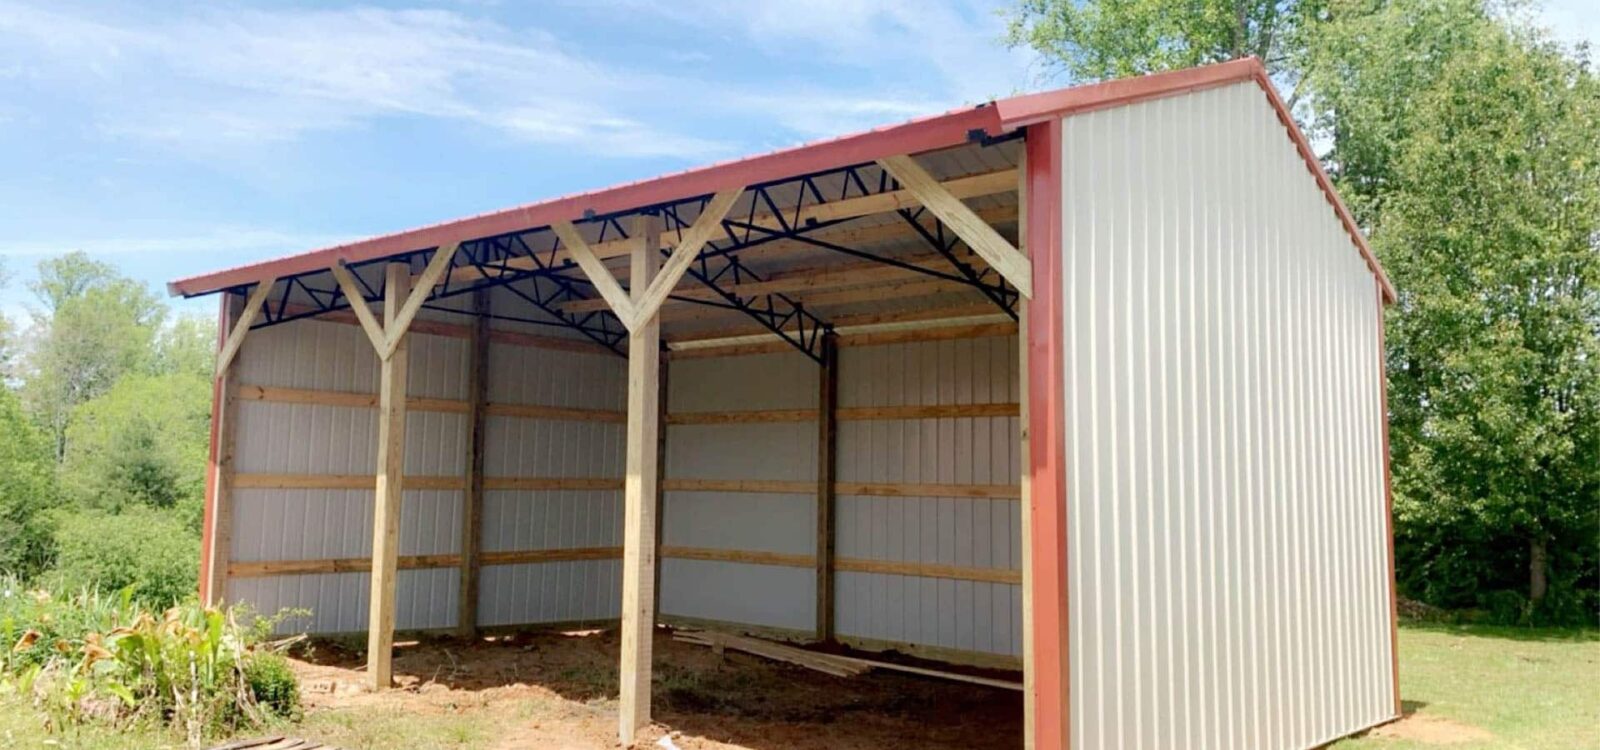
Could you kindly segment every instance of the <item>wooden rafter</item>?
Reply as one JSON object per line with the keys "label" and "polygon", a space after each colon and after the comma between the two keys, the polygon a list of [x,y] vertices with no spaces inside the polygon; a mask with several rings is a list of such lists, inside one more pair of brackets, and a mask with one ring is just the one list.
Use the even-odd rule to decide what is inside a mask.
{"label": "wooden rafter", "polygon": [[[717,193],[712,197],[693,224],[678,237],[672,257],[646,287],[624,290],[611,272],[603,263],[592,245],[585,240],[571,222],[554,222],[551,227],[591,282],[601,294],[603,303],[616,315],[631,333],[654,319],[657,311],[703,248],[720,229],[720,223],[744,190],[739,188]],[[652,237],[627,239],[636,246],[642,240],[655,247],[664,233],[651,229]],[[629,277],[640,278],[636,267]]]}
{"label": "wooden rafter", "polygon": [[215,365],[215,377],[220,378],[227,371],[267,298],[276,282],[276,278],[263,280],[251,293],[238,320],[234,324],[222,348],[218,353]]}

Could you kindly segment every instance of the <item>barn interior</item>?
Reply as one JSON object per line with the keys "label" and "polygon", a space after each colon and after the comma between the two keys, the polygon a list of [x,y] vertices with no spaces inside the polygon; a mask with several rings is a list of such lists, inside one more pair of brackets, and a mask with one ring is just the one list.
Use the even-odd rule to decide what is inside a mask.
{"label": "barn interior", "polygon": [[[1023,648],[1022,447],[1018,322],[1024,296],[991,260],[1016,260],[1024,142],[1019,131],[998,138],[975,132],[961,145],[586,216],[580,221],[520,227],[233,287],[224,299],[215,513],[207,521],[207,597],[249,603],[259,611],[310,610],[279,627],[325,634],[367,632],[374,684],[386,682],[393,631],[485,632],[621,624],[623,674],[644,674],[632,700],[648,717],[649,627],[655,622],[904,654],[954,664],[1021,671]],[[631,352],[648,322],[628,316],[659,292],[658,350]],[[635,480],[645,501],[634,516],[624,498]],[[690,263],[672,263],[681,248],[700,249]],[[659,460],[629,452],[652,442]],[[678,271],[676,285],[642,283]],[[623,724],[633,708],[623,680]],[[658,401],[638,381],[654,378]]]}

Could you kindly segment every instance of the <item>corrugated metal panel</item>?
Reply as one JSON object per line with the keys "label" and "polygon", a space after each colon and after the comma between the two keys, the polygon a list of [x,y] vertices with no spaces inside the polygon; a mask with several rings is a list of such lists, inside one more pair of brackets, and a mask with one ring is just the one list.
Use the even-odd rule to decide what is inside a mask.
{"label": "corrugated metal panel", "polygon": [[1256,85],[1239,85],[1068,118],[1064,134],[1064,276],[1072,740],[1073,748],[1154,747],[1306,748],[1383,720],[1392,713],[1381,463],[1374,281]]}
{"label": "corrugated metal panel", "polygon": [[[661,611],[665,614],[806,630],[815,625],[815,578],[812,569],[716,561],[667,559],[661,567]],[[803,554],[815,552],[815,494],[767,494],[677,491],[665,493],[662,526],[664,545]],[[673,425],[668,430],[666,470],[667,478],[815,481],[818,431],[815,421],[781,423]],[[668,380],[670,412],[816,408],[818,401],[818,366],[795,352],[760,355],[672,361]]]}
{"label": "corrugated metal panel", "polygon": [[[620,563],[614,559],[484,566],[480,573],[479,622],[485,626],[614,618],[620,611]],[[547,491],[493,490],[484,492],[483,547],[486,552],[621,546],[622,498],[621,491]],[[486,477],[622,477],[624,472],[625,424],[490,416],[486,424],[485,473]],[[489,353],[488,399],[492,403],[621,410],[626,406],[626,360],[609,354],[585,354],[492,343]]]}
{"label": "corrugated metal panel", "polygon": [[[237,404],[236,470],[242,473],[371,475],[376,467],[377,414],[375,409],[246,401]],[[371,555],[372,491],[238,489],[234,490],[231,559],[235,561],[294,560],[361,557]],[[238,358],[239,378],[245,384],[373,393],[377,387],[377,361],[362,331],[354,325],[300,320],[252,332]],[[308,626],[316,632],[345,632],[365,628],[367,574],[316,574],[234,580],[229,594],[267,614],[286,608],[314,610]],[[403,493],[400,555],[459,553],[463,492],[420,490]],[[466,417],[459,414],[414,411],[407,414],[406,472],[416,475],[462,476],[465,472]],[[453,399],[465,397],[466,341],[414,333],[410,340],[410,395]],[[453,626],[459,574],[451,570],[403,570],[397,580],[397,626],[404,628]]]}
{"label": "corrugated metal panel", "polygon": [[[869,573],[845,572],[836,576],[836,629],[842,635],[1017,656],[1021,652],[1020,586],[1008,584]],[[840,495],[836,522],[837,554],[842,557],[931,563],[972,568],[1020,569],[1020,505],[1017,500],[919,497],[867,497]],[[1014,416],[841,422],[838,429],[838,477],[841,482],[965,484],[1017,484],[1020,470],[1019,424]],[[1019,392],[1016,337],[977,338],[841,349],[839,395],[841,407],[1015,403]]]}
{"label": "corrugated metal panel", "polygon": [[[228,600],[249,603],[261,614],[269,615],[286,610],[310,610],[310,615],[287,618],[276,628],[280,632],[345,633],[365,631],[369,612],[370,573],[346,573],[278,576],[229,580]],[[455,568],[398,571],[396,581],[396,627],[400,629],[429,629],[453,627],[459,591],[459,572]]]}

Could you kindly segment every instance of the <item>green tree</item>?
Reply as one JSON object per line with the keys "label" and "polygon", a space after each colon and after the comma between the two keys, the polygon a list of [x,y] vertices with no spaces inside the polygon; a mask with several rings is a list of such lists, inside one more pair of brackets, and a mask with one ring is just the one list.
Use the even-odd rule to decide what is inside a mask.
{"label": "green tree", "polygon": [[62,490],[77,506],[116,513],[137,505],[176,510],[197,529],[203,494],[206,453],[208,444],[211,394],[206,377],[190,371],[161,375],[133,375],[122,378],[110,391],[77,407],[73,413],[67,436],[67,452],[62,467]]}
{"label": "green tree", "polygon": [[[1388,330],[1399,549],[1406,589],[1437,602],[1456,606],[1481,605],[1541,620],[1581,620],[1594,611],[1596,541],[1600,536],[1600,85],[1586,65],[1525,30],[1484,22],[1462,52],[1448,57],[1409,104],[1409,135],[1392,146],[1371,237],[1403,295]],[[1455,546],[1469,541],[1478,554],[1462,557]],[[1498,592],[1519,591],[1519,598],[1509,600]]]}
{"label": "green tree", "polygon": [[17,398],[10,390],[0,387],[0,571],[31,578],[49,564],[53,547],[51,523],[47,513],[55,501],[54,464],[47,442],[26,417]]}
{"label": "green tree", "polygon": [[1293,65],[1301,28],[1314,4],[1295,0],[1192,0],[1182,3],[1157,0],[1021,0],[1010,13],[1008,40],[1013,46],[1030,46],[1073,80],[1100,80],[1188,67],[1250,56],[1259,57],[1275,72]]}
{"label": "green tree", "polygon": [[213,371],[217,346],[217,327],[214,319],[191,314],[179,316],[160,331],[156,343],[154,371],[166,374],[184,373],[209,378]]}
{"label": "green tree", "polygon": [[152,370],[156,339],[167,309],[144,285],[120,275],[111,266],[89,259],[85,254],[75,252],[39,263],[39,280],[29,285],[44,309],[35,313],[33,344],[27,354],[23,377],[23,393],[25,404],[51,438],[58,461],[65,456],[68,419],[75,407],[107,391],[125,374]]}

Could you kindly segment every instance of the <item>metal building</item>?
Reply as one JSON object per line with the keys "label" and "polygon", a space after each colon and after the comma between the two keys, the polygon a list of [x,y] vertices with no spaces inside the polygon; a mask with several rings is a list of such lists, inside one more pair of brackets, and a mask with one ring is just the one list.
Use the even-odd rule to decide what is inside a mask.
{"label": "metal building", "polygon": [[730,626],[1024,671],[1027,739],[1034,748],[1309,748],[1399,715],[1381,330],[1392,288],[1256,60],[1243,61],[1002,100],[860,134],[176,281],[173,294],[222,296],[202,583],[205,598],[312,610],[311,631],[368,633],[372,680],[386,686],[393,631],[620,621],[623,739],[649,719],[650,629],[659,620]]}

